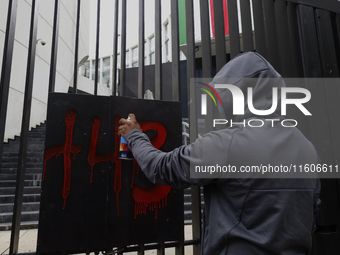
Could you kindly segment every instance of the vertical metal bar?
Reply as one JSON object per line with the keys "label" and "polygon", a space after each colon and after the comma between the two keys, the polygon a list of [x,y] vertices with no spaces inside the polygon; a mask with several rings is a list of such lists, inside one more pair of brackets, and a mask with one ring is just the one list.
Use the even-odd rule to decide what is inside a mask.
{"label": "vertical metal bar", "polygon": [[266,43],[264,20],[264,16],[262,6],[262,0],[254,0],[252,1],[253,5],[253,10],[254,24],[255,36],[256,52],[257,52],[263,56],[264,58],[268,58],[267,41]]}
{"label": "vertical metal bar", "polygon": [[[191,79],[195,78],[195,51],[194,28],[194,17],[193,0],[185,0],[186,14],[186,28],[187,50],[187,83],[188,91],[189,113],[189,121],[190,143],[194,142],[198,136],[197,124],[196,103],[196,95],[195,86],[191,86]],[[194,186],[191,187],[192,211],[192,224],[193,238],[199,240],[201,236],[201,210],[199,188],[200,187]],[[200,254],[200,244],[198,244],[193,246],[193,254],[196,255]]]}
{"label": "vertical metal bar", "polygon": [[278,48],[280,53],[281,59],[281,72],[280,72],[283,77],[293,77],[291,50],[290,40],[288,24],[288,15],[287,11],[286,2],[284,1],[275,1],[276,25],[276,30],[281,32],[277,33]]}
{"label": "vertical metal bar", "polygon": [[291,52],[290,54],[292,59],[292,66],[293,72],[292,77],[303,77],[302,62],[300,46],[299,31],[298,26],[297,15],[296,4],[291,2],[287,2],[288,22],[290,40],[290,44],[292,47],[290,48]]}
{"label": "vertical metal bar", "polygon": [[[317,33],[321,59],[321,64],[323,77],[330,78],[335,78],[339,77],[339,63],[337,57],[336,47],[338,46],[338,31],[336,28],[332,28],[332,21],[334,26],[336,21],[330,12],[324,10],[316,9],[315,12]],[[340,136],[339,132],[340,124],[339,119],[333,117],[338,115],[340,104],[339,100],[340,90],[338,79],[324,79],[325,98],[327,109],[328,123],[331,141],[330,139],[334,157],[333,162],[334,165],[340,163]],[[327,209],[321,212],[322,226],[332,222],[335,226],[339,216],[333,216],[339,209],[334,206],[334,200],[336,189],[339,196],[339,180],[322,180],[322,185],[326,186],[321,194],[323,201],[323,209]],[[323,241],[319,235],[315,237],[320,244],[319,251],[327,251],[328,254],[339,254],[339,247],[336,251],[331,248],[325,248],[335,246],[328,240]],[[340,235],[332,233],[333,236],[331,240],[335,240]],[[328,223],[323,219],[327,217]],[[328,221],[333,217],[334,221]],[[333,213],[329,213],[331,210]]]}
{"label": "vertical metal bar", "polygon": [[57,63],[58,43],[59,27],[60,0],[55,0],[54,15],[53,28],[52,35],[51,56],[50,64],[49,83],[49,92],[54,92],[55,90],[56,67]]}
{"label": "vertical metal bar", "polygon": [[[298,15],[297,20],[298,22],[300,39],[302,60],[303,72],[303,77],[322,77],[322,73],[316,28],[313,8],[303,5],[298,5],[297,8]],[[330,143],[330,138],[326,131],[327,129],[323,130],[319,129],[320,134],[318,134],[316,130],[321,127],[327,126],[327,121],[324,120],[326,111],[323,100],[323,97],[318,97],[320,98],[319,102],[314,104],[316,108],[310,108],[311,112],[313,112],[313,118],[319,119],[318,120],[319,125],[315,126],[310,123],[306,123],[307,138],[313,142],[319,152],[320,157],[323,161],[329,163],[333,161],[329,158],[333,156],[331,156],[326,149],[322,147]],[[316,84],[306,84],[307,89],[309,89],[312,95],[320,95],[324,92],[320,91],[320,87]],[[312,100],[309,104],[310,107],[313,107]],[[314,54],[310,54],[310,52],[314,52]],[[323,133],[323,137],[319,136]]]}
{"label": "vertical metal bar", "polygon": [[254,51],[253,35],[251,18],[250,1],[248,0],[242,0],[244,1],[240,1],[242,30],[243,51],[244,52],[250,51]]}
{"label": "vertical metal bar", "polygon": [[[298,21],[299,29],[301,40],[301,44],[303,63],[304,73],[304,77],[317,77],[322,78],[322,72],[320,59],[320,55],[318,43],[316,27],[313,7],[309,7],[304,5],[298,5]],[[310,52],[314,52],[314,54],[310,54]]]}
{"label": "vertical metal bar", "polygon": [[[203,78],[212,78],[212,65],[211,48],[210,29],[209,6],[208,0],[200,0],[200,5],[201,25],[201,29],[202,47],[201,52],[202,50],[202,64]],[[208,99],[207,104],[207,113],[205,116],[205,132],[209,132],[213,130],[213,120],[212,105],[212,101]]]}
{"label": "vertical metal bar", "polygon": [[[291,2],[287,2],[287,11],[288,25],[290,44],[290,49],[289,47],[290,52],[289,54],[292,62],[291,65],[292,73],[290,77],[302,77],[304,76],[303,72],[302,55],[300,44],[300,36],[297,16],[297,11],[296,4]],[[299,111],[290,111],[290,115],[299,122],[299,130],[304,133],[305,136],[310,139],[310,123],[305,120],[305,116]],[[295,85],[293,82],[290,86],[304,86],[298,83],[297,81]]]}
{"label": "vertical metal bar", "polygon": [[[180,64],[179,41],[179,30],[178,7],[178,1],[171,1],[171,34],[172,40],[171,38],[172,56],[172,100],[175,101],[181,101],[180,88]],[[177,246],[175,248],[175,254],[178,255],[184,255],[184,240],[181,240]],[[183,226],[183,232],[184,230],[184,224]]]}
{"label": "vertical metal bar", "polygon": [[[315,12],[319,46],[320,50],[322,69],[323,73],[322,77],[335,78],[339,77],[338,64],[336,56],[336,47],[334,41],[335,35],[332,29],[331,15],[328,11],[317,9],[316,8]],[[334,116],[337,114],[336,112]]]}
{"label": "vertical metal bar", "polygon": [[180,240],[182,241],[179,241],[179,243],[175,248],[175,255],[184,255],[184,240]]}
{"label": "vertical metal bar", "polygon": [[202,61],[203,77],[206,78],[210,78],[212,75],[212,64],[211,49],[210,28],[209,7],[209,5],[208,0],[200,0],[200,6],[201,24],[202,52]]}
{"label": "vertical metal bar", "polygon": [[76,94],[77,92],[77,86],[78,68],[78,58],[79,40],[79,36],[80,18],[80,14],[81,0],[78,0],[77,8],[77,12],[76,31],[76,36],[75,45],[74,64],[74,68],[73,87],[73,93]]}
{"label": "vertical metal bar", "polygon": [[[200,187],[198,186],[191,186],[191,192],[192,222],[192,231],[193,239],[200,240],[201,236],[201,204]],[[200,242],[199,244],[193,245],[193,255],[199,255],[200,253],[201,247]]]}
{"label": "vertical metal bar", "polygon": [[[324,84],[320,83],[317,79],[309,79],[306,86],[312,95],[318,95],[316,100],[314,96],[309,103],[308,106],[313,115],[313,123],[317,120],[318,125],[312,125],[312,122],[309,123],[311,131],[310,139],[316,148],[323,163],[330,165],[334,165],[335,161],[335,152],[332,147],[333,138],[329,126],[330,121],[328,116],[327,101],[325,94]],[[302,5],[298,5],[298,14],[299,30],[301,38],[301,43],[303,66],[305,77],[322,77],[322,65],[321,61],[320,48],[317,31],[317,23],[313,7]],[[338,220],[333,212],[338,211],[338,203],[335,203],[337,208],[334,207],[334,202],[331,198],[330,194],[334,194],[335,186],[334,180],[328,180],[322,179],[321,184],[323,188],[320,199],[323,201],[320,207],[320,214],[318,217],[318,224],[322,226],[336,225]]]}
{"label": "vertical metal bar", "polygon": [[189,115],[190,137],[190,142],[194,142],[198,136],[197,124],[196,103],[196,93],[195,86],[191,86],[191,79],[195,78],[195,50],[194,31],[193,8],[193,0],[186,0],[186,28],[187,50],[187,76],[188,98],[188,102],[190,102],[189,107]]}
{"label": "vertical metal bar", "polygon": [[277,34],[276,25],[275,14],[274,1],[272,0],[263,0],[263,6],[265,22],[265,31],[268,50],[268,57],[267,59],[271,64],[277,71],[281,72],[280,57],[280,53],[278,47]]}
{"label": "vertical metal bar", "polygon": [[139,255],[144,255],[145,253],[145,248],[143,244],[140,244],[138,245],[139,249],[137,253]]}
{"label": "vertical metal bar", "polygon": [[165,253],[165,249],[164,242],[160,242],[158,247],[157,250],[157,255],[164,255]]}
{"label": "vertical metal bar", "polygon": [[337,38],[339,42],[340,40],[340,15],[338,12],[336,15],[336,22],[335,20],[336,25],[336,29],[338,37],[339,38]]}
{"label": "vertical metal bar", "polygon": [[[337,60],[336,47],[335,40],[333,39],[337,37],[337,31],[333,32],[332,27],[332,23],[331,16],[330,12],[324,10],[316,9],[315,13],[316,17],[316,23],[321,59],[321,64],[323,73],[323,77],[330,78],[335,78],[339,77],[339,64]],[[339,97],[340,93],[340,89],[338,81],[331,81],[334,79],[327,79],[324,85],[328,115],[329,127],[331,138],[331,143],[333,151],[334,159],[334,164],[338,164],[340,161],[340,136],[339,132],[340,124],[339,120],[333,117],[338,115],[338,110],[340,106]]]}
{"label": "vertical metal bar", "polygon": [[4,44],[2,64],[1,80],[0,85],[0,99],[1,97],[0,110],[0,165],[2,160],[3,148],[3,144],[6,122],[7,108],[9,91],[11,74],[12,62],[13,51],[14,45],[14,39],[16,23],[17,9],[18,0],[12,0],[14,1],[9,1],[7,19],[6,32]]}
{"label": "vertical metal bar", "polygon": [[161,29],[161,0],[155,0],[155,99],[158,100],[162,100],[162,55],[161,48],[162,50]]}
{"label": "vertical metal bar", "polygon": [[214,0],[213,3],[214,14],[215,34],[215,38],[216,60],[216,70],[217,72],[226,64],[227,60],[226,56],[225,35],[224,19],[223,6],[223,1],[219,0]]}
{"label": "vertical metal bar", "polygon": [[139,50],[138,65],[138,98],[143,98],[144,86],[144,50],[145,52],[144,45],[144,34],[145,30],[144,15],[144,0],[139,0],[139,41],[138,46]]}
{"label": "vertical metal bar", "polygon": [[125,92],[125,88],[126,70],[126,25],[126,0],[122,0],[122,18],[121,37],[121,61],[120,80],[120,87],[119,92],[120,96],[124,96]]}
{"label": "vertical metal bar", "polygon": [[[162,47],[161,30],[162,32],[161,25],[162,27],[161,20],[161,0],[155,0],[155,99],[157,100],[161,100],[163,99],[162,90]],[[165,251],[164,242],[160,242],[158,247],[157,250],[157,255],[164,255]]]}
{"label": "vertical metal bar", "polygon": [[113,42],[113,58],[112,77],[112,95],[116,96],[117,86],[117,58],[118,40],[118,22],[119,4],[119,0],[116,0],[115,3],[114,20],[115,24],[114,22]]}
{"label": "vertical metal bar", "polygon": [[[123,252],[117,252],[117,255],[123,255]],[[122,249],[120,248],[122,247],[118,247],[118,250]],[[95,254],[96,254],[96,253],[95,252]],[[99,254],[99,253],[98,252],[98,254]]]}
{"label": "vertical metal bar", "polygon": [[96,38],[96,51],[95,68],[95,78],[94,91],[94,95],[97,95],[98,91],[98,86],[99,64],[99,45],[100,27],[100,4],[101,0],[97,0],[97,21]]}
{"label": "vertical metal bar", "polygon": [[20,143],[17,176],[16,185],[14,207],[13,212],[12,226],[11,237],[10,250],[9,254],[16,254],[18,251],[19,236],[23,194],[24,188],[24,182],[26,163],[27,154],[28,138],[28,134],[30,121],[30,117],[32,98],[33,83],[34,75],[35,61],[36,49],[38,13],[38,4],[36,0],[32,0],[31,18],[30,27],[30,33],[28,53],[27,64],[26,78],[25,85],[25,91],[23,109],[22,126],[21,128]]}
{"label": "vertical metal bar", "polygon": [[[334,29],[335,42],[336,52],[336,57],[339,62],[340,60],[340,14],[338,13],[334,15],[333,13],[332,18],[332,22]],[[340,64],[338,61],[338,70],[340,73]],[[340,193],[340,189],[339,187],[339,191]]]}
{"label": "vertical metal bar", "polygon": [[180,64],[179,43],[179,31],[178,10],[178,1],[171,1],[171,31],[172,41],[171,39],[172,49],[172,97],[174,101],[180,101]]}
{"label": "vertical metal bar", "polygon": [[230,57],[232,58],[236,56],[241,52],[240,47],[240,41],[239,32],[237,4],[236,0],[227,0],[228,6],[228,11],[229,27],[229,31],[230,51]]}

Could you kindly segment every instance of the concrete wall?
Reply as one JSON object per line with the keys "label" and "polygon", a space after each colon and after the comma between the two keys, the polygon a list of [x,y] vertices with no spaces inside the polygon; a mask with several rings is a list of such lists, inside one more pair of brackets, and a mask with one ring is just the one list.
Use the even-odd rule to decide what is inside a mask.
{"label": "concrete wall", "polygon": [[[9,97],[5,137],[5,141],[12,138],[16,135],[20,135],[26,71],[30,21],[31,9],[31,0],[19,0],[17,18],[12,69]],[[38,30],[37,39],[42,38],[47,42],[44,46],[40,43],[37,44],[34,76],[33,95],[30,126],[33,127],[45,121],[46,117],[50,61],[52,37],[52,32],[54,12],[54,0],[44,0],[39,2],[39,9]],[[60,13],[59,37],[57,61],[56,88],[57,92],[67,92],[72,81],[75,43],[77,1],[61,0]],[[82,0],[81,13],[80,39],[79,44],[79,61],[85,56],[89,54],[89,37],[90,15],[90,0]],[[6,30],[8,0],[0,0],[0,67],[1,69],[4,39]]]}

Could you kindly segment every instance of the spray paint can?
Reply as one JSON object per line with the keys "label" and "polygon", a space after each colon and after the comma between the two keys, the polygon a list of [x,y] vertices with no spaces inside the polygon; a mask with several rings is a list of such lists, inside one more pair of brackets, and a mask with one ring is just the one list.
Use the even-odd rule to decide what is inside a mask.
{"label": "spray paint can", "polygon": [[[121,136],[119,150],[119,159],[129,160],[133,160],[134,159],[132,153],[128,147],[127,143],[123,136]],[[128,117],[127,120],[130,121],[130,117]]]}

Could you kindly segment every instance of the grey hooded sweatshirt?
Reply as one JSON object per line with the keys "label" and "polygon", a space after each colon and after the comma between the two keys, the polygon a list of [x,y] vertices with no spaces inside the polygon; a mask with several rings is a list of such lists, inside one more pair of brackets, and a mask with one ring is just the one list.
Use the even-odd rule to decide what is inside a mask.
{"label": "grey hooded sweatshirt", "polygon": [[[238,167],[246,165],[314,164],[318,164],[318,156],[313,146],[296,127],[285,128],[277,121],[273,124],[267,121],[260,129],[242,125],[237,125],[217,131],[210,132],[190,145],[180,147],[167,153],[158,150],[153,147],[145,134],[135,128],[126,135],[128,145],[141,168],[147,177],[155,184],[168,185],[178,188],[186,188],[192,185],[204,185],[205,211],[201,242],[202,254],[207,255],[242,255],[309,254],[312,246],[312,235],[314,228],[314,219],[318,209],[320,186],[319,180],[314,178],[269,179],[247,178],[190,178],[190,164],[193,160],[189,153],[195,151],[194,161],[197,163],[209,161],[223,165],[232,165]],[[269,109],[272,104],[272,91],[271,84],[261,79],[250,85],[246,78],[277,78],[281,77],[263,57],[256,53],[249,52],[239,55],[225,65],[214,78],[211,85],[225,83],[236,85],[245,93],[248,86],[253,86],[253,104],[256,109]],[[217,90],[221,98],[225,118],[240,122],[244,119],[256,118],[261,119],[273,118],[282,120],[279,103],[276,111],[270,116],[256,116],[250,112],[246,103],[244,116],[232,116],[232,98],[229,89]],[[283,82],[276,86],[285,86]]]}

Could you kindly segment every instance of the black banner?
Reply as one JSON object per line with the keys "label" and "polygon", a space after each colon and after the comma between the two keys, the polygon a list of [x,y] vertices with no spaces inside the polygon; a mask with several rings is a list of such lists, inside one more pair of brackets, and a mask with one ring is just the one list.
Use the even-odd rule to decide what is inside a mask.
{"label": "black banner", "polygon": [[43,177],[40,212],[37,254],[52,253],[89,252],[110,250],[114,247],[123,247],[130,244],[183,240],[183,191],[174,189],[169,186],[161,186],[153,184],[146,178],[134,160],[123,160],[118,158],[120,138],[117,133],[119,118],[126,118],[129,113],[134,113],[137,119],[155,147],[163,151],[170,151],[181,145],[181,103],[118,97],[106,97],[52,93],[49,97]]}

